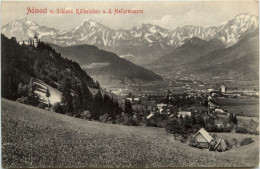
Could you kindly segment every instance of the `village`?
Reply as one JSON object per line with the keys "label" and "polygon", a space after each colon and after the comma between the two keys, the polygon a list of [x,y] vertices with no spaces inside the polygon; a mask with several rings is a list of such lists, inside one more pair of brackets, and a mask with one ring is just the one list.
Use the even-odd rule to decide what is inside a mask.
{"label": "village", "polygon": [[[156,93],[152,91],[147,92],[144,94],[136,92],[135,94],[130,93],[124,95],[126,99],[122,99],[121,104],[124,108],[126,103],[126,102],[131,103],[133,111],[133,117],[140,121],[139,125],[143,125],[155,127],[160,127],[164,128],[174,135],[174,138],[193,147],[214,151],[218,151],[220,152],[224,151],[253,142],[251,138],[247,138],[239,143],[235,137],[229,140],[217,136],[217,133],[237,133],[258,134],[259,131],[258,122],[251,120],[249,126],[243,122],[239,123],[236,117],[242,115],[238,112],[234,113],[222,107],[216,100],[219,99],[239,99],[254,98],[259,98],[259,92],[255,90],[249,90],[227,89],[225,85],[221,85],[217,88],[212,88],[195,90],[187,92],[180,92],[165,90],[161,93]],[[125,91],[128,91],[127,86]]]}

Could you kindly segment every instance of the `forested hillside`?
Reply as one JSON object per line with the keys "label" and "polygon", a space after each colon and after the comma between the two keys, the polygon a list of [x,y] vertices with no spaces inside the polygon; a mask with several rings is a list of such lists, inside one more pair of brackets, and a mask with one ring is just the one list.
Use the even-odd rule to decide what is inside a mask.
{"label": "forested hillside", "polygon": [[[50,106],[53,106],[53,110],[57,112],[74,116],[79,116],[84,110],[88,110],[91,112],[91,116],[95,119],[99,119],[102,114],[107,113],[110,117],[114,117],[120,112],[120,108],[116,100],[106,95],[102,96],[100,92],[94,93],[94,97],[88,88],[93,88],[100,89],[99,83],[94,81],[84,70],[82,70],[78,63],[62,57],[61,54],[57,53],[50,45],[40,42],[37,47],[30,45],[19,45],[14,37],[9,39],[2,34],[1,36],[2,58],[2,74],[1,79],[2,97],[12,100],[16,100],[22,103],[40,107],[45,107],[40,105],[39,98],[35,92],[36,88],[35,81],[32,79],[39,79],[62,92],[61,102]],[[50,97],[50,93],[46,89],[46,97]]]}

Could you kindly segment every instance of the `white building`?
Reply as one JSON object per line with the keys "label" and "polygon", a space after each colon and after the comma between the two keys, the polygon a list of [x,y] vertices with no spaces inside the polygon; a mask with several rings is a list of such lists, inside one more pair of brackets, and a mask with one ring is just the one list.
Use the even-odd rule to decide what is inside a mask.
{"label": "white building", "polygon": [[20,45],[24,45],[22,44],[27,45],[33,45],[35,47],[39,46],[38,45],[39,40],[36,34],[35,35],[33,39],[29,38],[30,39],[23,39],[21,38],[22,39],[18,42]]}
{"label": "white building", "polygon": [[225,85],[221,85],[221,93],[225,93],[226,92]]}
{"label": "white building", "polygon": [[162,109],[167,107],[167,104],[161,103],[156,105],[158,106],[157,107],[160,113],[163,111],[164,110]]}
{"label": "white building", "polygon": [[186,116],[191,117],[191,112],[189,111],[181,111],[178,113],[178,117],[180,117],[182,115],[184,118]]}

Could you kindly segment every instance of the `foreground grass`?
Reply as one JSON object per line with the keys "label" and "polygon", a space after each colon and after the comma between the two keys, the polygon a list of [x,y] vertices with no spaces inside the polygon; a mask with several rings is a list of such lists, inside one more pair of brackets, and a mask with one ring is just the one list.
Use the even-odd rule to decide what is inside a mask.
{"label": "foreground grass", "polygon": [[163,129],[148,127],[133,127],[107,124],[82,120],[24,105],[14,102],[2,99],[2,166],[6,168],[23,167],[23,168],[34,167],[181,167],[202,167],[219,166],[217,167],[248,166],[258,166],[258,137],[254,137],[255,142],[250,145],[228,151],[223,153],[211,152],[190,147],[173,139],[172,135],[167,134]]}

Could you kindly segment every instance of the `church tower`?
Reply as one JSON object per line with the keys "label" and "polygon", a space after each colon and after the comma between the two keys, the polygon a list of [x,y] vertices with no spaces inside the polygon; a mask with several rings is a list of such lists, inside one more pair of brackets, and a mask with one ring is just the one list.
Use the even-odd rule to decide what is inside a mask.
{"label": "church tower", "polygon": [[36,34],[36,32],[33,40],[33,44],[36,48],[38,45],[38,38]]}

